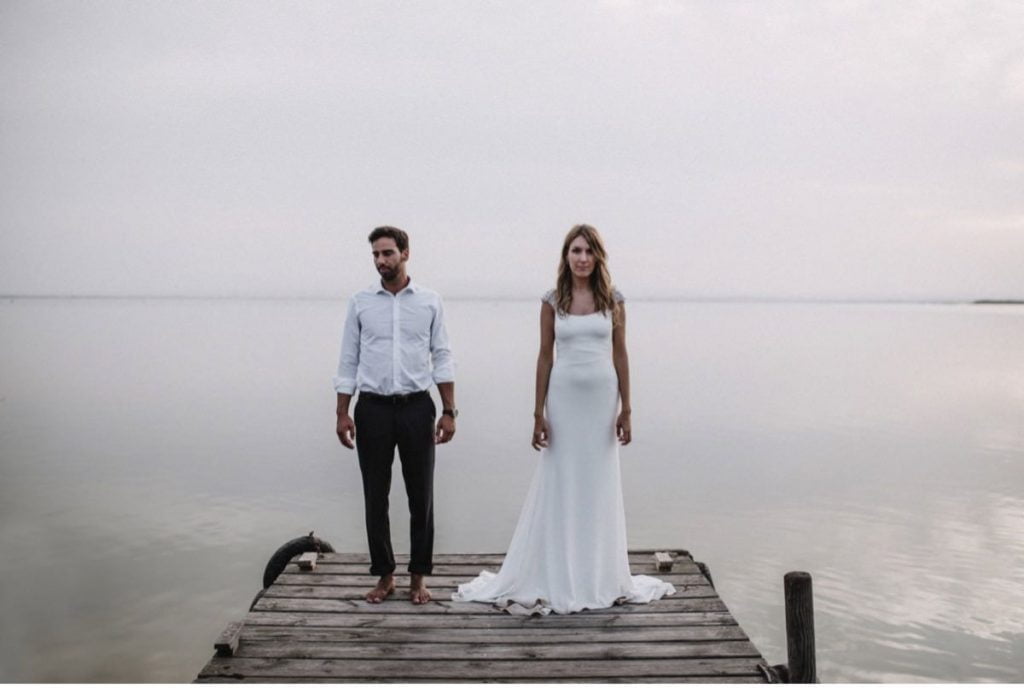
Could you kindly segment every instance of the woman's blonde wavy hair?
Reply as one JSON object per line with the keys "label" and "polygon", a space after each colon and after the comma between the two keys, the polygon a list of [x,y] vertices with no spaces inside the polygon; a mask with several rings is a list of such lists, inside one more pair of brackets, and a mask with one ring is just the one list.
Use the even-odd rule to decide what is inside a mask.
{"label": "woman's blonde wavy hair", "polygon": [[595,264],[590,277],[590,284],[597,310],[606,315],[610,315],[615,326],[620,322],[620,305],[616,300],[613,286],[607,264],[607,253],[600,235],[594,227],[586,224],[580,224],[573,227],[566,236],[562,248],[556,284],[556,311],[562,315],[568,314],[572,300],[572,272],[567,259],[571,243],[578,237],[583,237],[593,252]]}

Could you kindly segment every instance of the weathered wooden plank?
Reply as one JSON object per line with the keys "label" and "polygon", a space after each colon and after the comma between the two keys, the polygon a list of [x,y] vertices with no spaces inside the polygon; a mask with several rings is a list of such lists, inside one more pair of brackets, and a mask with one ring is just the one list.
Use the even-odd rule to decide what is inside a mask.
{"label": "weathered wooden plank", "polygon": [[[467,555],[462,554],[434,554],[432,561],[435,567],[439,565],[476,566],[492,566],[496,568],[500,566],[504,559],[504,555],[494,554]],[[318,563],[334,566],[339,565],[360,565],[368,567],[371,563],[368,554],[352,553],[324,553]],[[408,554],[395,554],[395,560],[398,570],[405,570],[409,563],[410,559]]]}
{"label": "weathered wooden plank", "polygon": [[590,679],[683,676],[751,676],[758,674],[756,658],[716,658],[652,659],[607,661],[549,660],[534,662],[515,660],[385,660],[373,661],[371,668],[364,660],[329,659],[218,658],[214,657],[199,676],[230,678],[236,674],[286,680],[303,677],[328,677],[343,681],[351,677],[365,677],[370,671],[375,679],[428,678],[438,680],[460,679],[489,680],[500,678]]}
{"label": "weathered wooden plank", "polygon": [[336,628],[261,626],[245,625],[241,635],[242,642],[293,641],[299,642],[400,643],[491,643],[510,644],[543,642],[548,643],[582,643],[605,642],[621,643],[674,642],[701,642],[750,639],[739,625],[708,626],[601,628],[550,628],[541,626],[525,628],[519,626],[506,628]]}
{"label": "weathered wooden plank", "polygon": [[[264,591],[264,597],[275,598],[343,599],[352,600],[362,600],[371,586],[309,585],[280,585],[276,584]],[[710,598],[717,597],[716,591],[705,583],[704,585],[676,585],[676,592],[670,598]],[[429,587],[435,600],[444,601],[449,600],[457,588],[450,586],[440,586],[431,584]],[[408,590],[403,586],[399,586],[394,596],[385,603],[389,605],[406,601]]]}
{"label": "weathered wooden plank", "polygon": [[735,619],[727,612],[636,613],[598,615],[590,613],[536,617],[516,616],[502,613],[463,615],[397,613],[379,614],[354,612],[345,614],[306,612],[271,612],[256,610],[246,615],[245,624],[247,628],[261,626],[339,628],[465,628],[469,629],[490,628],[603,628],[737,625]]}
{"label": "weathered wooden plank", "polygon": [[[433,576],[465,576],[471,578],[477,575],[484,569],[495,573],[500,568],[500,564],[462,563],[440,564],[436,563],[433,567]],[[369,563],[344,563],[326,562],[320,560],[315,571],[305,573],[305,575],[342,574],[352,574],[369,575]],[[660,577],[652,560],[645,562],[631,563],[630,568],[634,575],[644,574]],[[700,574],[701,572],[697,565],[687,560],[677,560],[673,567],[673,572]],[[284,573],[301,573],[296,563],[291,561],[284,569]],[[405,564],[399,564],[395,575],[402,576],[408,576]]]}
{"label": "weathered wooden plank", "polygon": [[[303,572],[297,573],[281,573],[275,581],[273,585],[298,585],[302,586],[315,585],[365,586],[368,591],[376,584],[378,577],[368,575],[363,571],[356,573],[324,573],[321,567],[311,574]],[[707,579],[700,573],[691,574],[672,572],[663,574],[657,574],[658,578],[677,586],[684,585],[707,585]],[[472,580],[474,574],[462,576],[437,575],[426,577],[426,583],[433,589],[437,587],[453,587]],[[409,577],[407,573],[398,573],[395,580],[399,586],[408,586]]]}
{"label": "weathered wooden plank", "polygon": [[[457,564],[434,564],[433,569],[433,576],[455,576],[464,577],[468,580],[485,570],[496,573],[499,569],[499,565]],[[369,575],[369,563],[364,564],[348,563],[325,563],[320,561],[317,570],[303,574],[308,576],[327,575],[331,574],[340,575],[348,574],[359,575]],[[298,574],[302,573],[295,563],[289,563],[282,572],[288,574]],[[399,577],[409,577],[404,565],[395,570],[395,575]]]}
{"label": "weathered wooden plank", "polygon": [[[628,683],[661,684],[665,683],[700,684],[767,683],[761,675],[756,676],[744,674],[740,675],[715,676],[617,677],[602,677],[600,683]],[[552,683],[550,678],[511,678],[509,679],[488,679],[494,683],[520,683],[529,684]],[[289,677],[287,683],[337,683],[339,679],[328,677]],[[239,674],[230,677],[231,683],[268,683],[274,680],[260,677],[246,677]],[[358,678],[348,677],[344,679],[344,683],[381,683],[380,679],[363,676]],[[402,678],[400,682],[409,684],[438,683],[437,679],[421,678]],[[194,683],[223,683],[228,679],[224,677],[198,677]],[[481,683],[471,677],[457,680],[447,678],[445,682],[460,683]]]}
{"label": "weathered wooden plank", "polygon": [[[435,600],[422,606],[396,600],[390,600],[382,604],[374,604],[361,599],[344,600],[332,599],[274,598],[264,596],[256,603],[255,610],[266,611],[353,613],[391,614],[396,613],[423,615],[497,615],[505,613],[490,605],[478,603]],[[681,612],[728,611],[721,598],[683,598],[667,597],[650,604],[626,604],[603,609],[587,610],[588,615],[624,614],[643,613],[647,614]]]}
{"label": "weathered wooden plank", "polygon": [[[433,557],[433,564],[449,564],[466,563],[496,565],[500,565],[506,555],[499,553],[436,553]],[[370,560],[367,553],[322,553],[318,563],[364,563],[368,565]],[[650,563],[651,557],[654,551],[661,551],[669,553],[674,559],[691,560],[688,556],[680,556],[681,550],[663,550],[631,550],[629,554],[629,563]],[[395,558],[396,563],[401,567],[407,566],[410,556],[406,553],[396,553]]]}
{"label": "weathered wooden plank", "polygon": [[680,642],[651,642],[638,644],[601,642],[556,644],[545,642],[507,644],[500,642],[459,643],[417,642],[401,644],[392,642],[376,643],[339,643],[274,640],[261,642],[251,641],[244,642],[235,653],[234,657],[253,658],[313,659],[361,659],[366,660],[403,659],[407,660],[516,659],[524,661],[545,660],[580,660],[609,661],[625,659],[648,659],[760,657],[759,653],[750,641]]}

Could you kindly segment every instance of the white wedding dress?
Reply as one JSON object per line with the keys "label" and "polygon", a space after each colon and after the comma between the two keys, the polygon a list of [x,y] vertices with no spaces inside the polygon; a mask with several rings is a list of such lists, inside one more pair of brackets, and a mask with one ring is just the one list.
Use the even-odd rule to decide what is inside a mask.
{"label": "white wedding dress", "polygon": [[[650,576],[630,574],[615,422],[618,410],[618,382],[612,359],[612,323],[610,317],[597,313],[583,316],[569,315],[555,317],[556,359],[550,375],[546,408],[550,432],[549,445],[543,452],[502,566],[497,574],[483,570],[477,578],[459,586],[452,600],[488,602],[518,613],[567,613],[607,607],[624,602],[645,603],[676,592],[672,585]],[[551,304],[555,295],[550,291],[543,299]]]}

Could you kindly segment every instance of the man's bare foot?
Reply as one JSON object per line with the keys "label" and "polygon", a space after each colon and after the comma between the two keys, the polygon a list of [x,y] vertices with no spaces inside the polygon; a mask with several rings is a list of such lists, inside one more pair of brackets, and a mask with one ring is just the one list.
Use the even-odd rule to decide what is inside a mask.
{"label": "man's bare foot", "polygon": [[431,594],[424,584],[424,575],[413,573],[410,578],[410,584],[409,597],[412,603],[419,605],[425,604],[431,601]]}
{"label": "man's bare foot", "polygon": [[365,599],[371,603],[379,603],[383,601],[395,591],[394,577],[391,573],[381,577],[375,587],[365,595]]}

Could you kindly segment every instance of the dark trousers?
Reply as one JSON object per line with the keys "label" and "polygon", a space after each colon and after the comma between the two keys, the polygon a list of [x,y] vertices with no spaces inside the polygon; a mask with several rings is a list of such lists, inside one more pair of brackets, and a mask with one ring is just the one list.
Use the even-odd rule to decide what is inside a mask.
{"label": "dark trousers", "polygon": [[392,573],[396,567],[390,534],[389,499],[394,451],[398,448],[410,513],[411,556],[408,570],[413,573],[430,574],[432,570],[433,537],[434,533],[432,500],[434,459],[434,421],[436,409],[430,394],[424,391],[398,400],[385,397],[377,398],[361,393],[354,411],[357,450],[363,483],[366,527],[371,559],[370,575],[381,576]]}

